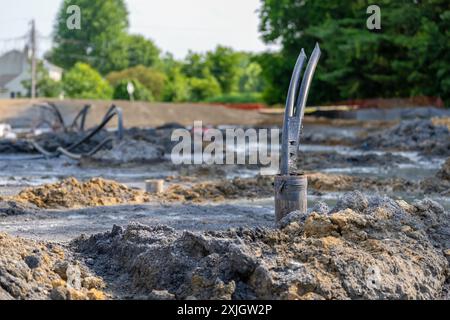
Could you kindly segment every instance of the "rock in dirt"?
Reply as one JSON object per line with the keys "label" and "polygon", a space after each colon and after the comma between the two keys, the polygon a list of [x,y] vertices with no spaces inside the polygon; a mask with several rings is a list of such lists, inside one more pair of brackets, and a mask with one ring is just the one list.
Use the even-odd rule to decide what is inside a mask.
{"label": "rock in dirt", "polygon": [[[86,278],[95,278],[98,283],[103,283],[103,280],[91,274],[85,267],[78,265],[77,261],[73,259],[70,253],[62,247],[51,243],[35,241],[12,237],[6,234],[0,233],[0,299],[38,300],[47,299],[80,299],[84,300],[106,298],[107,296],[96,288],[84,285]],[[65,264],[68,269],[74,269],[78,271],[71,274],[71,278],[66,276],[64,279],[57,273],[57,265]],[[77,286],[72,286],[74,282]]]}
{"label": "rock in dirt", "polygon": [[[443,253],[448,244],[449,216],[439,205],[431,200],[425,200],[412,204],[383,197],[369,197],[359,193],[349,193],[338,206],[325,213],[312,212],[306,216],[295,217],[281,230],[261,228],[250,229],[246,228],[231,229],[227,231],[191,232],[180,232],[165,226],[148,226],[132,224],[125,228],[115,226],[112,231],[87,238],[81,237],[72,242],[73,249],[80,254],[95,261],[93,268],[98,272],[126,279],[130,291],[149,298],[206,299],[437,299],[442,296],[448,271],[448,262]],[[165,294],[155,296],[155,290]],[[352,205],[360,201],[365,205]],[[349,203],[353,208],[343,208]]]}
{"label": "rock in dirt", "polygon": [[361,148],[368,150],[377,149],[399,150],[418,151],[426,155],[445,156],[450,156],[450,132],[447,126],[435,120],[411,120],[409,121],[403,121],[394,127],[370,136],[364,139],[361,144]]}
{"label": "rock in dirt", "polygon": [[112,181],[99,178],[93,178],[84,182],[81,182],[74,178],[69,178],[57,183],[28,188],[24,190],[17,195],[8,199],[16,202],[35,205],[36,207],[46,209],[90,207],[125,204],[137,204],[150,201],[150,196],[144,191],[132,189],[122,184]]}

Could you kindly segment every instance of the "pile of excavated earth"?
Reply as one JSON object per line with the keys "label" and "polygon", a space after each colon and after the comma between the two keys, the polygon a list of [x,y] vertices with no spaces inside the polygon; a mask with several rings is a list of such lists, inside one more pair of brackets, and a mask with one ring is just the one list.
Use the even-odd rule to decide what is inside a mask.
{"label": "pile of excavated earth", "polygon": [[423,154],[443,157],[444,156],[450,156],[450,139],[449,118],[439,118],[430,120],[418,120],[402,121],[397,125],[390,129],[381,131],[366,138],[361,141],[361,148],[370,150],[375,149],[400,150],[413,151],[419,151]]}
{"label": "pile of excavated earth", "polygon": [[[188,184],[174,184],[168,187],[164,193],[158,196],[159,199],[170,201],[190,201],[194,202],[215,201],[220,201],[226,199],[249,198],[263,198],[273,196],[273,184],[274,178],[271,176],[258,176],[254,178],[235,178],[231,180],[224,180],[204,182]],[[308,187],[313,193],[318,194],[325,192],[340,192],[352,190],[356,188],[360,190],[367,190],[379,192],[393,192],[418,191],[421,186],[417,183],[398,178],[389,178],[383,179],[334,174],[327,174],[315,172],[307,173],[308,181]]]}
{"label": "pile of excavated earth", "polygon": [[[316,193],[351,191],[342,196],[333,208],[319,202],[306,213],[292,212],[271,228],[260,227],[196,232],[176,230],[168,226],[132,224],[122,227],[116,226],[109,232],[88,236],[82,235],[67,244],[28,240],[0,233],[0,299],[65,299],[69,300],[128,299],[450,299],[450,213],[430,198],[408,202],[371,194],[379,192],[422,192],[446,197],[450,195],[450,157],[435,175],[417,182],[398,178],[384,178],[318,173],[320,169],[363,165],[386,166],[408,163],[408,159],[396,154],[342,155],[338,153],[309,152],[307,157],[299,157],[299,167],[307,171],[309,191]],[[183,166],[176,169],[179,176],[166,179],[167,189],[157,196],[113,181],[96,178],[85,181],[69,178],[56,183],[27,188],[14,196],[0,197],[0,216],[51,210],[155,202],[203,202],[245,198],[273,197],[273,177],[262,176],[224,180],[225,171],[216,170],[214,166],[193,168]],[[339,143],[347,142],[368,150],[394,150],[417,151],[426,156],[446,157],[450,156],[449,122],[443,119],[404,121],[395,126],[367,137],[339,139]],[[129,129],[123,142],[113,143],[81,165],[89,165],[97,163],[124,164],[135,162],[164,161],[164,153],[170,151],[170,130]],[[44,147],[54,152],[59,144],[69,145],[81,137],[78,133],[41,135],[37,140]],[[19,140],[0,141],[0,152],[33,152],[29,141]],[[103,132],[76,152],[86,152],[112,133]]]}
{"label": "pile of excavated earth", "polygon": [[[448,263],[443,248],[448,248],[448,225],[444,225],[448,219],[441,207],[430,200],[411,205],[386,198],[368,198],[357,192],[345,196],[332,211],[324,208],[308,215],[293,213],[281,222],[282,231],[266,229],[244,229],[196,234],[187,232],[181,233],[162,227],[158,228],[131,226],[125,229],[117,228],[109,233],[75,241],[74,245],[82,252],[86,250],[112,260],[132,277],[134,287],[150,293],[156,289],[163,290],[177,298],[290,299],[354,299],[437,298],[442,295],[448,271]],[[163,274],[157,270],[170,270]],[[142,243],[148,243],[139,250]],[[180,273],[188,276],[179,277]]]}
{"label": "pile of excavated earth", "polygon": [[93,178],[84,182],[81,182],[74,178],[68,178],[57,183],[28,188],[20,192],[17,196],[2,198],[0,196],[0,201],[8,201],[16,202],[20,204],[30,204],[36,207],[44,209],[75,208],[103,206],[125,204],[137,204],[150,201],[150,196],[142,190],[135,190],[117,182],[98,178]]}
{"label": "pile of excavated earth", "polygon": [[[46,209],[79,208],[128,204],[141,204],[154,201],[161,202],[188,202],[199,203],[211,201],[222,201],[227,199],[252,198],[265,198],[273,196],[273,176],[258,176],[254,178],[236,178],[229,180],[215,180],[207,182],[179,183],[172,183],[160,194],[151,194],[139,189],[133,189],[117,182],[100,178],[94,178],[83,182],[73,178],[69,178],[56,183],[26,188],[16,196],[0,197],[0,214],[4,213],[8,215],[19,214],[27,207],[31,209]],[[355,188],[380,192],[387,191],[400,191],[417,190],[420,186],[411,182],[396,178],[385,179],[365,178],[352,176],[316,173],[308,173],[308,182],[310,190],[315,193],[334,191],[349,191]],[[428,189],[434,188],[439,190],[448,184],[448,180],[430,179],[425,181]]]}
{"label": "pile of excavated earth", "polygon": [[281,220],[277,228],[239,228],[222,231],[188,232],[175,230],[166,226],[131,224],[126,227],[114,227],[112,231],[91,236],[80,236],[65,247],[50,243],[29,241],[0,234],[0,297],[20,299],[431,299],[448,298],[450,249],[450,236],[449,214],[437,203],[429,199],[411,203],[378,196],[367,196],[358,191],[345,194],[332,209],[320,202],[305,215],[294,211]]}
{"label": "pile of excavated earth", "polygon": [[22,239],[0,233],[0,300],[19,299],[28,299],[39,300],[43,299],[66,300],[103,300],[109,298],[103,291],[105,285],[102,279],[92,274],[87,267],[81,264],[74,258],[72,253],[63,247],[55,244]]}

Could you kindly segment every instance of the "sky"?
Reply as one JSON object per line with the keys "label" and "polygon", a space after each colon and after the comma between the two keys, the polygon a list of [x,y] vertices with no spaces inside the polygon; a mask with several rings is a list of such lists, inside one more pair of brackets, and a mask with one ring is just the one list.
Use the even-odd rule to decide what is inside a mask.
{"label": "sky", "polygon": [[[177,58],[183,58],[190,49],[197,52],[203,52],[213,49],[219,44],[230,46],[237,50],[251,51],[258,52],[273,48],[265,45],[261,40],[258,31],[259,20],[257,11],[260,6],[260,0],[126,0],[129,12],[130,32],[142,34],[151,39],[165,52],[171,52]],[[34,18],[40,37],[39,49],[40,55],[50,47],[53,22],[62,0],[0,0],[0,53],[10,49],[23,47],[24,39],[10,39],[25,35],[29,27],[29,21]]]}

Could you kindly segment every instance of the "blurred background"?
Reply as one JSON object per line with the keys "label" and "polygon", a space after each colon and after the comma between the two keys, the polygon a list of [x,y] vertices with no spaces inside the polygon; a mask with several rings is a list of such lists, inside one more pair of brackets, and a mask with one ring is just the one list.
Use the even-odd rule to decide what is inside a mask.
{"label": "blurred background", "polygon": [[[311,91],[309,105],[357,104],[362,105],[404,104],[448,106],[450,97],[450,50],[449,46],[450,4],[444,0],[379,0],[381,29],[367,29],[367,20],[372,16],[367,11],[368,1],[306,0],[253,0],[239,1],[195,0],[187,2],[180,0],[157,1],[129,0],[46,0],[42,1],[16,0],[13,7],[7,0],[0,0],[0,98],[35,97],[112,100],[127,100],[131,98],[126,86],[131,82],[134,88],[133,99],[141,101],[235,103],[275,106],[284,102],[293,66],[301,47],[310,55],[316,41],[320,44],[323,53]],[[81,29],[69,29],[67,23],[74,12],[66,10],[72,5],[78,5],[81,10]],[[35,75],[35,92],[31,89]],[[35,62],[35,71],[30,67]]]}
{"label": "blurred background", "polygon": [[[146,224],[166,224],[181,230],[220,230],[242,226],[274,226],[273,179],[279,168],[248,163],[258,150],[269,150],[275,164],[280,150],[279,135],[274,133],[269,141],[261,132],[279,133],[283,123],[284,104],[295,62],[302,48],[310,55],[316,43],[320,45],[322,55],[313,79],[302,127],[297,168],[308,175],[308,199],[311,209],[326,212],[338,203],[368,203],[369,195],[382,195],[373,202],[391,208],[417,203],[416,208],[435,207],[439,215],[450,208],[450,2],[446,0],[379,0],[375,3],[358,0],[55,0],[0,0],[0,231],[16,235],[55,241],[69,241],[82,233],[92,234],[134,221]],[[208,130],[212,128],[225,136],[229,129],[259,131],[258,139],[244,138],[241,144],[233,140],[218,144],[216,154],[242,156],[247,164],[225,165],[207,163]],[[120,210],[115,205],[129,205],[129,198],[119,198],[99,177],[140,190],[164,189],[145,206]],[[176,154],[176,129],[182,129],[193,142],[185,154]],[[91,194],[97,199],[92,206],[112,204],[111,208],[75,212],[75,207],[91,207]],[[400,240],[430,231],[413,226],[413,231],[402,231]],[[445,223],[431,235],[447,240],[450,229]],[[38,211],[6,202],[12,200],[42,205]],[[422,295],[422,286],[412,283],[404,288],[415,288]],[[411,294],[392,289],[401,299]],[[57,208],[62,212],[43,212],[42,208]],[[206,162],[199,166],[190,160],[202,158]],[[99,185],[105,186],[103,195],[98,195]],[[415,263],[416,255],[402,264]],[[195,145],[198,138],[203,141],[200,149]],[[30,187],[30,196],[20,197]],[[194,121],[202,121],[202,126],[193,126]],[[348,198],[344,193],[357,191]]]}

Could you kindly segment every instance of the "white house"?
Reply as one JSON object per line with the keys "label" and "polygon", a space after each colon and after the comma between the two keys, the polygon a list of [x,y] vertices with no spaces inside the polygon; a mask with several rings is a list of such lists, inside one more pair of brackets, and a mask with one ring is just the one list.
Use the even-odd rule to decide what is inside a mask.
{"label": "white house", "polygon": [[[27,89],[23,86],[22,82],[25,80],[31,80],[31,69],[28,54],[28,50],[27,47],[24,51],[14,50],[8,52],[0,56],[0,98],[13,98],[26,97],[28,93]],[[61,81],[63,69],[55,66],[44,60],[43,63],[44,67],[48,72],[50,78],[56,81]]]}

